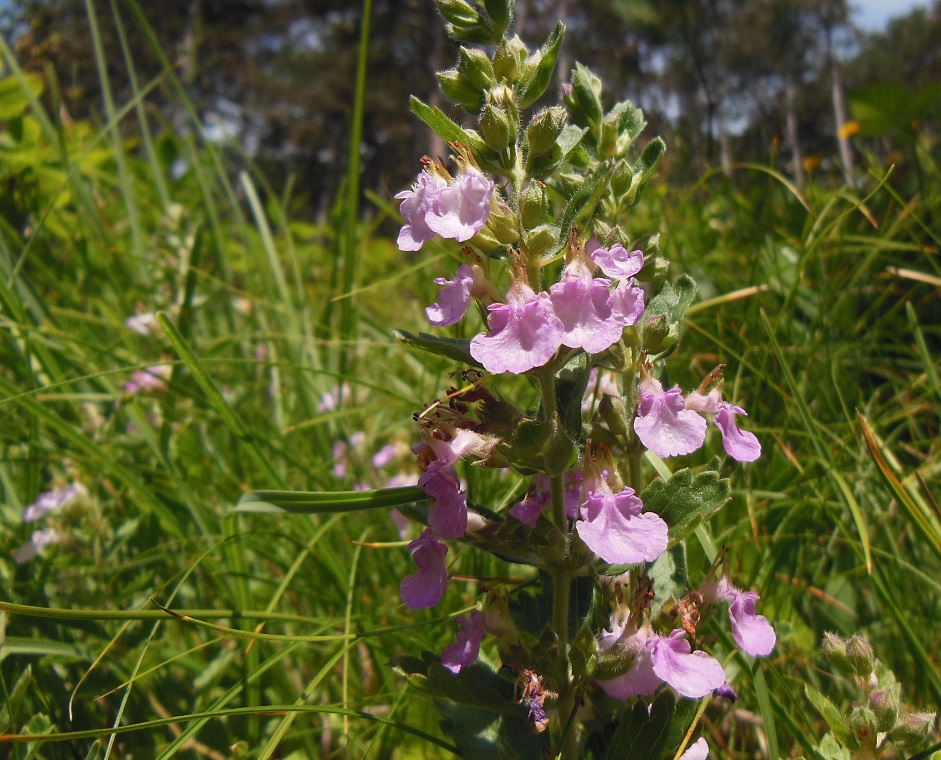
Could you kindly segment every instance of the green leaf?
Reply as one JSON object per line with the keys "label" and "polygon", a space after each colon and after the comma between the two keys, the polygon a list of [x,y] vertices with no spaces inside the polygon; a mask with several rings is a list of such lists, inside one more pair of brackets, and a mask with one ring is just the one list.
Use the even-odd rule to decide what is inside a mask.
{"label": "green leaf", "polygon": [[852,739],[850,730],[846,724],[846,718],[836,706],[823,694],[809,685],[805,685],[804,692],[807,698],[826,721],[834,736],[842,745],[847,746]]}
{"label": "green leaf", "polygon": [[586,179],[573,194],[565,209],[559,226],[563,237],[567,237],[569,229],[584,215],[590,214],[595,205],[606,190],[608,181],[615,168],[615,162],[608,160],[600,165],[591,176]]}
{"label": "green leaf", "polygon": [[366,491],[338,492],[270,491],[252,491],[243,495],[234,508],[239,512],[305,514],[343,512],[406,506],[419,501],[425,501],[428,497],[425,489],[415,486]]}
{"label": "green leaf", "polygon": [[686,312],[696,293],[697,285],[692,278],[684,274],[679,278],[675,284],[665,283],[658,294],[650,302],[645,310],[641,327],[646,349],[654,353],[669,354],[676,346],[680,337]]}
{"label": "green leaf", "polygon": [[568,158],[579,145],[588,131],[587,128],[581,128],[570,124],[565,126],[549,151],[535,155],[530,155],[527,160],[527,171],[532,178],[544,178],[555,172]]}
{"label": "green leaf", "polygon": [[668,482],[656,479],[645,489],[641,497],[646,509],[660,515],[669,525],[669,545],[674,546],[688,536],[695,528],[722,508],[731,499],[731,485],[728,479],[720,478],[718,472],[708,471],[694,475],[690,469],[684,469],[675,473]]}
{"label": "green leaf", "polygon": [[549,37],[539,50],[524,62],[520,78],[518,95],[520,108],[526,108],[530,106],[543,95],[552,78],[565,30],[565,25],[559,22]]}
{"label": "green leaf", "polygon": [[478,161],[489,163],[499,158],[493,151],[488,148],[480,137],[475,133],[462,128],[436,107],[429,106],[413,96],[410,99],[410,107],[413,113],[437,134],[447,142],[457,142],[468,144]]}
{"label": "green leaf", "polygon": [[438,337],[422,332],[416,336],[404,330],[393,330],[392,334],[395,339],[408,345],[430,353],[442,356],[470,366],[482,368],[481,364],[472,357],[469,352],[470,341],[465,339],[454,339]]}
{"label": "green leaf", "polygon": [[43,82],[38,75],[31,73],[25,73],[20,81],[16,76],[10,76],[0,79],[0,121],[6,121],[11,120],[23,114],[29,105],[30,97],[24,90],[24,86],[28,89],[34,98],[39,96],[43,89]]}
{"label": "green leaf", "polygon": [[652,760],[672,758],[695,716],[699,701],[683,699],[678,701],[671,691],[662,691],[655,698],[649,710],[642,700],[635,701],[629,712],[625,714],[612,737],[606,756],[607,760]]}

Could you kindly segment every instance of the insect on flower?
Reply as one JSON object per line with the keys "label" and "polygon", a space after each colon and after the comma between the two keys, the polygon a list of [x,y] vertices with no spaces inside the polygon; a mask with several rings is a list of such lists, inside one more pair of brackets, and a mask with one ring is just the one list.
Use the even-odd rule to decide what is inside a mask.
{"label": "insect on flower", "polygon": [[[524,668],[516,680],[514,691],[515,700],[526,707],[528,711],[528,718],[532,723],[536,733],[541,733],[546,730],[549,720],[544,708],[544,703],[547,697],[551,699],[556,699],[558,694],[544,688],[541,676],[528,668]],[[519,691],[522,687],[522,694],[518,697]]]}

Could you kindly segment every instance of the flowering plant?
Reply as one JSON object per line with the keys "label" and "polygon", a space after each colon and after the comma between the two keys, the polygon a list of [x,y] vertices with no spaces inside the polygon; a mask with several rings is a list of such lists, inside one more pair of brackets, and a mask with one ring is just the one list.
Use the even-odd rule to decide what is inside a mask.
{"label": "flowering plant", "polygon": [[[465,129],[438,109],[412,98],[412,111],[452,147],[453,167],[425,156],[412,187],[396,195],[404,222],[397,239],[401,251],[417,252],[432,239],[452,240],[461,260],[452,278],[441,277],[438,300],[425,310],[432,326],[479,325],[471,340],[396,331],[406,345],[458,362],[456,386],[415,416],[420,440],[413,448],[421,473],[417,486],[357,496],[377,506],[395,506],[425,527],[407,546],[416,570],[401,580],[401,600],[413,610],[435,607],[448,594],[449,541],[534,569],[533,581],[486,588],[474,610],[457,618],[455,640],[440,653],[398,657],[392,664],[419,691],[455,702],[471,714],[487,713],[489,732],[511,756],[620,757],[642,736],[644,757],[705,756],[705,742],[693,742],[697,701],[707,697],[734,698],[722,662],[704,647],[699,627],[726,605],[732,641],[749,656],[768,656],[777,641],[772,626],[756,609],[758,594],[735,587],[702,525],[730,499],[730,482],[713,469],[672,471],[662,459],[687,455],[705,445],[709,419],[716,424],[727,456],[751,463],[762,453],[759,440],[736,423],[745,412],[723,393],[720,365],[689,393],[665,381],[664,360],[678,348],[684,316],[697,287],[687,275],[671,282],[654,234],[631,241],[623,225],[666,148],[658,137],[635,152],[644,124],[642,112],[626,100],[604,110],[601,81],[580,64],[572,71],[561,104],[531,110],[550,85],[564,32],[561,23],[536,52],[508,34],[513,0],[436,0],[451,37],[462,43],[456,67],[437,74],[443,93],[476,121]],[[505,509],[481,502],[461,478],[466,465],[502,471],[516,493]],[[686,541],[696,532],[712,563],[706,570],[687,567]],[[275,498],[260,491],[243,499],[243,510]],[[484,642],[492,651],[485,664],[478,661]]]}

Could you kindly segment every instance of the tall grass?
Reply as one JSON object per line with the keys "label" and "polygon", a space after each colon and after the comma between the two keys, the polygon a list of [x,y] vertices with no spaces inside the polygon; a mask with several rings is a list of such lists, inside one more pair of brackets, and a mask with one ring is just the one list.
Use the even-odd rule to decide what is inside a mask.
{"label": "tall grass", "polygon": [[[4,551],[0,564],[5,633],[0,652],[0,731],[12,757],[208,757],[441,756],[454,748],[440,726],[448,711],[411,694],[386,663],[395,654],[440,650],[448,633],[431,614],[404,614],[397,582],[409,569],[398,531],[383,510],[319,516],[237,514],[232,507],[246,490],[346,490],[413,471],[405,460],[377,471],[370,456],[387,442],[410,443],[410,415],[441,393],[455,367],[391,343],[389,326],[417,330],[445,249],[403,267],[393,243],[372,233],[391,207],[374,198],[372,223],[358,218],[355,165],[330,225],[293,220],[284,201],[238,152],[200,140],[199,120],[167,60],[159,80],[139,84],[127,54],[136,93],[129,103],[115,103],[103,76],[106,109],[101,126],[64,119],[49,82],[42,96],[3,43],[4,73],[18,83],[22,107],[0,135],[6,193],[0,215],[0,478]],[[883,169],[857,192],[811,184],[800,196],[770,170],[742,167],[731,181],[715,174],[691,189],[652,186],[636,217],[637,234],[660,228],[665,254],[702,284],[685,336],[691,361],[670,371],[690,388],[724,355],[733,398],[747,398],[751,425],[766,446],[761,461],[732,473],[737,497],[711,526],[715,546],[735,546],[736,578],[759,590],[780,637],[775,659],[754,669],[743,659],[730,665],[743,700],[726,715],[706,713],[715,746],[732,757],[804,752],[822,730],[803,698],[803,684],[846,695],[817,665],[817,644],[823,631],[865,632],[914,705],[941,704],[938,666],[941,533],[937,496],[939,483],[941,242],[931,226],[941,211],[935,146],[924,152],[929,193],[909,199]],[[67,538],[23,565],[12,560],[35,526],[21,523],[21,511],[43,491],[76,479],[89,489],[88,503],[50,518]],[[449,569],[470,590],[476,578],[516,578],[520,568],[460,551]],[[175,135],[147,105],[157,89],[171,92],[189,116],[189,136]],[[174,367],[165,391],[133,395],[121,389],[132,373],[161,363]],[[124,322],[139,309],[166,315],[151,335],[136,335]],[[133,2],[126,18],[111,6],[115,25],[147,23]],[[457,615],[471,595],[451,594],[446,616]],[[334,468],[337,442],[347,445],[346,472]],[[493,508],[514,496],[493,482]]]}

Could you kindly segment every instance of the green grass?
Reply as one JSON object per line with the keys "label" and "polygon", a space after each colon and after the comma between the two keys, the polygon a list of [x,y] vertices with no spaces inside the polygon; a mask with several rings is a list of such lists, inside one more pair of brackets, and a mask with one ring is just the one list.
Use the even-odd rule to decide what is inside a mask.
{"label": "green grass", "polygon": [[[0,133],[0,176],[10,190],[0,201],[0,525],[0,608],[7,614],[0,656],[0,738],[9,757],[189,757],[446,756],[451,745],[430,702],[411,694],[386,663],[394,655],[440,650],[453,633],[442,621],[472,604],[479,584],[462,580],[435,613],[408,613],[398,598],[398,580],[411,569],[399,535],[384,510],[320,516],[239,514],[232,509],[244,492],[263,489],[346,490],[362,482],[379,487],[400,465],[376,473],[369,457],[387,442],[412,443],[411,415],[446,389],[453,364],[420,356],[390,340],[391,326],[418,332],[448,251],[441,245],[404,264],[394,244],[358,217],[350,185],[329,225],[293,220],[284,201],[237,153],[165,132],[146,106],[153,88],[182,92],[169,65],[159,81],[140,83],[131,103],[109,103],[101,128],[63,121],[33,90],[4,47],[4,73],[23,85],[22,112]],[[932,710],[941,703],[941,674],[935,659],[941,645],[941,578],[939,324],[941,183],[926,136],[923,167],[930,192],[909,198],[885,170],[855,191],[810,184],[800,197],[774,174],[745,166],[732,181],[712,175],[692,189],[653,184],[634,218],[637,234],[660,230],[664,254],[700,282],[700,299],[688,319],[682,363],[671,366],[672,378],[691,388],[723,357],[732,398],[746,407],[766,452],[760,461],[732,472],[736,499],[709,525],[713,543],[734,548],[736,581],[759,591],[780,643],[768,662],[732,661],[742,710],[705,714],[712,746],[729,757],[750,757],[762,747],[806,754],[824,729],[802,696],[805,683],[842,700],[851,692],[819,667],[818,646],[823,631],[865,632],[880,658],[896,671],[908,702]],[[34,528],[19,521],[22,509],[55,482],[81,481],[92,495],[87,504],[50,518],[69,538],[22,566],[11,557]],[[451,561],[454,576],[489,578],[516,576],[520,568],[464,550]],[[121,389],[133,371],[160,363],[174,366],[165,392],[132,396]],[[123,322],[139,308],[169,315],[169,323],[149,336],[136,335]],[[468,471],[494,508],[513,496],[494,477]],[[333,472],[333,447],[359,433],[346,475]],[[321,399],[343,387],[341,405],[324,410]],[[387,199],[374,199],[380,221],[391,211]]]}

